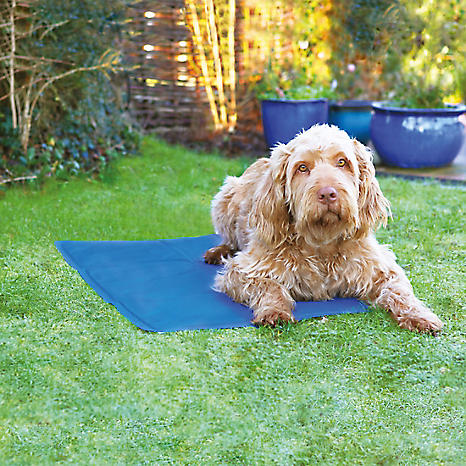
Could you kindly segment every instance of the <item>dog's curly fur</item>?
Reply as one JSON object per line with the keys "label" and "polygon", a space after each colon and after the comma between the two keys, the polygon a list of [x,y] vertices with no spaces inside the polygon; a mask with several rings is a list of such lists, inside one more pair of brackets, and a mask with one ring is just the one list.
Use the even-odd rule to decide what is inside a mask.
{"label": "dog's curly fur", "polygon": [[205,259],[208,263],[224,263],[224,268],[216,277],[214,288],[253,309],[255,324],[275,325],[280,321],[293,321],[292,311],[296,300],[327,300],[337,296],[358,298],[376,304],[389,311],[401,327],[412,330],[438,332],[443,325],[439,318],[427,308],[414,296],[412,287],[401,267],[396,264],[394,254],[375,239],[374,230],[381,224],[385,224],[390,213],[389,203],[382,193],[376,179],[370,151],[356,140],[351,139],[345,132],[333,126],[317,125],[297,136],[286,145],[281,144],[274,148],[270,157],[257,160],[239,177],[227,177],[223,186],[212,202],[212,217],[216,231],[223,238],[223,244],[206,252]]}

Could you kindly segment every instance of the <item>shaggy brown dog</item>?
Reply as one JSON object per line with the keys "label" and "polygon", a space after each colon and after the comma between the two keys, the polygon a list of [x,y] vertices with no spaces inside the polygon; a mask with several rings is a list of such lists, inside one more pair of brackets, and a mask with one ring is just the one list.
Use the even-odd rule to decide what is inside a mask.
{"label": "shaggy brown dog", "polygon": [[390,204],[382,193],[376,179],[371,154],[367,148],[334,126],[317,125],[297,136],[286,145],[279,145],[273,149],[270,158],[261,158],[249,167],[241,177],[228,177],[212,204],[212,217],[216,232],[222,236],[223,244],[206,252],[205,259],[208,263],[225,263],[224,270],[217,274],[214,287],[218,291],[224,292],[236,301],[247,305],[254,310],[254,324],[276,325],[278,321],[293,321],[292,311],[296,300],[327,300],[337,296],[354,297],[377,304],[391,313],[401,327],[413,330],[437,332],[443,327],[442,321],[414,296],[412,287],[401,267],[396,264],[394,255],[386,246],[378,244],[373,232],[379,224],[386,224]]}

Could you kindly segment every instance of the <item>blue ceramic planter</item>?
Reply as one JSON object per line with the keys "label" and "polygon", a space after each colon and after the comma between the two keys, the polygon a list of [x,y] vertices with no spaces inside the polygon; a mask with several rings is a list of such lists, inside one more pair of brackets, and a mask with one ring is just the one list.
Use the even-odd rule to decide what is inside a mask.
{"label": "blue ceramic planter", "polygon": [[361,143],[367,143],[370,138],[370,128],[372,113],[372,102],[364,100],[348,100],[346,101],[330,103],[329,114],[329,123],[335,125],[344,130],[351,136],[358,139]]}
{"label": "blue ceramic planter", "polygon": [[300,131],[308,129],[315,124],[320,123],[326,123],[328,120],[328,99],[296,100],[276,99],[278,100],[265,100],[261,101],[262,119],[265,138],[268,147],[272,147],[278,143],[286,143],[293,139]]}
{"label": "blue ceramic planter", "polygon": [[409,109],[393,107],[379,102],[372,105],[374,111],[371,123],[371,138],[375,148],[383,162],[389,165],[410,168],[435,167],[443,166],[451,163],[458,154],[462,145],[464,137],[464,127],[457,118],[466,111],[466,106],[460,105],[442,109]]}

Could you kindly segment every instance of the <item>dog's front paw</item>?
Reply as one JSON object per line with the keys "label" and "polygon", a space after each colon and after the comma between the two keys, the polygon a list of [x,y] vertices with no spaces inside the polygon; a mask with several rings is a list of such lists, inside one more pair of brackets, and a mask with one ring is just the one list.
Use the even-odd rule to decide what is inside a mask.
{"label": "dog's front paw", "polygon": [[292,313],[287,311],[279,310],[273,309],[275,310],[268,310],[256,313],[252,322],[255,326],[270,326],[274,327],[281,323],[291,322],[295,322],[295,320]]}
{"label": "dog's front paw", "polygon": [[405,313],[400,315],[397,319],[399,324],[401,328],[405,328],[413,331],[426,332],[436,334],[441,330],[444,324],[434,313],[429,310],[424,308],[424,309],[417,310],[411,313]]}
{"label": "dog's front paw", "polygon": [[222,244],[222,245],[214,247],[206,251],[204,258],[205,262],[209,264],[213,264],[217,265],[222,263],[225,258],[234,254],[234,252],[228,245]]}

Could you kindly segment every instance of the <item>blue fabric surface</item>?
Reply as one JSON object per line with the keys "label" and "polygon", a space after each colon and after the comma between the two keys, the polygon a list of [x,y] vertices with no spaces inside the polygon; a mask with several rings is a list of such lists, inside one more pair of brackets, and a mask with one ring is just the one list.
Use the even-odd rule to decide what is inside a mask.
{"label": "blue fabric surface", "polygon": [[[54,244],[69,264],[78,271],[84,280],[107,302],[113,304],[120,313],[141,329],[148,331],[164,332],[182,330],[243,327],[251,326],[252,312],[249,308],[234,302],[226,295],[215,292],[210,288],[219,267],[205,264],[202,257],[206,250],[220,243],[219,237],[215,235],[151,241],[58,241]],[[294,313],[297,320],[332,314],[366,312],[368,307],[354,299],[339,299],[323,302],[298,302]]]}

